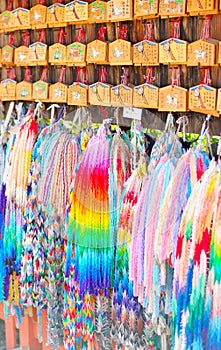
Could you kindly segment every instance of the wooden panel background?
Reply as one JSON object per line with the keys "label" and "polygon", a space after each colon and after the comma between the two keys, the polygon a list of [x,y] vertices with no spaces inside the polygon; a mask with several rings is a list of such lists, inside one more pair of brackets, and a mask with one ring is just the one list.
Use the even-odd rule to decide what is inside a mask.
{"label": "wooden panel background", "polygon": [[[202,24],[202,17],[198,16],[194,17],[182,17],[181,24],[181,39],[191,42],[197,40],[199,37]],[[171,18],[164,19],[156,18],[152,20],[154,23],[154,41],[159,42],[171,37],[172,27]],[[182,71],[181,82],[182,86],[188,88],[195,85],[200,81],[201,71],[200,67],[190,67],[182,66]],[[143,110],[143,122],[144,126],[149,126],[149,123],[156,128],[162,128],[166,119],[166,113],[150,110]],[[129,27],[129,39],[133,44],[143,39],[144,23],[142,20],[133,20],[135,21],[123,22],[120,23],[128,23]],[[171,81],[171,67],[160,65],[155,68],[155,84],[160,87],[168,85]],[[146,72],[146,67],[138,67],[130,66],[130,82],[134,85],[138,85],[144,82],[143,76]],[[190,121],[188,131],[193,132],[199,132],[201,128],[205,115],[194,113],[187,113]],[[115,85],[120,83],[122,72],[122,67],[118,66],[107,66],[108,74],[108,83]],[[211,24],[211,37],[216,39],[221,40],[221,13],[213,16]],[[96,38],[96,34],[101,24],[85,24],[83,26],[86,32],[86,44]],[[66,34],[66,45],[70,44],[77,35],[78,31],[83,25],[71,25],[65,28]],[[107,23],[107,34],[106,38],[109,43],[116,39],[119,23]],[[97,65],[91,64],[87,66],[87,79],[89,84],[97,81],[98,77],[98,72]],[[221,87],[221,68],[216,66],[212,68],[212,85],[215,87]],[[57,39],[59,28],[47,28],[47,44],[52,45]],[[217,118],[212,117],[210,125],[211,127],[211,134],[219,135],[221,131],[221,121]],[[51,66],[49,69],[49,82],[54,83],[57,81],[60,73],[61,67]],[[73,67],[67,67],[66,72],[66,83],[71,84],[76,79],[76,69]],[[31,68],[33,78],[33,82],[39,79],[43,68],[37,66]],[[15,32],[15,47],[21,46],[22,41],[22,30]],[[25,68],[21,67],[16,67],[16,73],[17,81],[23,80]],[[8,41],[9,33],[0,34],[0,45],[2,48]],[[31,38],[31,43],[36,41],[38,37],[38,30],[30,30]],[[99,108],[92,106],[90,109],[101,119],[103,115]],[[7,0],[0,0],[0,12],[4,11],[7,6]],[[2,68],[0,74],[1,79],[6,78],[6,69]],[[106,108],[108,116],[113,116],[114,108]],[[29,0],[30,8],[39,2],[36,0]],[[47,7],[57,1],[52,0],[47,0]],[[130,123],[121,118],[121,123],[126,124]],[[18,4],[18,0],[14,0],[14,9]],[[70,111],[76,110],[76,107],[68,107]],[[64,5],[71,0],[63,0]],[[120,107],[119,112],[119,116],[121,116],[122,110]],[[175,118],[180,117],[176,113]]]}

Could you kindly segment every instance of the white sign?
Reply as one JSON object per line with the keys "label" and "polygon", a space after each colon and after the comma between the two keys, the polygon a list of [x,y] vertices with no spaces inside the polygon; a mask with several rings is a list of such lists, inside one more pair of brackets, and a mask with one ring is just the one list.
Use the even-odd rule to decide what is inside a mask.
{"label": "white sign", "polygon": [[133,119],[141,121],[142,111],[142,109],[140,108],[135,108],[132,107],[128,108],[123,108],[123,117],[126,118]]}

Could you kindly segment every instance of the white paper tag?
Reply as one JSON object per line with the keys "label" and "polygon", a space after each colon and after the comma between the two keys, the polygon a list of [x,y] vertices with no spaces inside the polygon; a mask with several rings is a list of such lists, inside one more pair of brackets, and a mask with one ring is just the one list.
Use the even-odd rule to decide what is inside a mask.
{"label": "white paper tag", "polygon": [[123,117],[126,118],[133,119],[141,121],[142,111],[142,109],[140,108],[134,108],[132,107],[126,108],[127,107],[123,108]]}

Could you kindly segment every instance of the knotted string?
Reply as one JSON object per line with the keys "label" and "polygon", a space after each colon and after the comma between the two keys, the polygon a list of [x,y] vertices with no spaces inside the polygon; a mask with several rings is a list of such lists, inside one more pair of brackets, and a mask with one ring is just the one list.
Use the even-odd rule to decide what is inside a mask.
{"label": "knotted string", "polygon": [[155,80],[154,72],[154,68],[153,66],[149,66],[147,69],[147,75],[143,75],[143,77],[145,81],[146,84],[152,84]]}
{"label": "knotted string", "polygon": [[144,36],[143,40],[153,41],[153,35],[154,23],[152,22],[146,22],[144,25]]}
{"label": "knotted string", "polygon": [[62,67],[59,78],[59,82],[62,83],[64,83],[65,79],[65,77],[66,67]]}
{"label": "knotted string", "polygon": [[46,82],[48,82],[48,67],[44,67],[42,73],[40,80]]}
{"label": "knotted string", "polygon": [[64,29],[65,28],[61,28],[58,33],[58,43],[63,44],[61,45],[65,45],[66,43],[66,42],[65,38],[67,34],[66,33]]}
{"label": "knotted string", "polygon": [[126,85],[130,84],[129,83],[129,68],[127,67],[122,67],[123,73],[123,75],[121,75],[121,84]]}
{"label": "knotted string", "polygon": [[203,40],[208,40],[210,37],[210,28],[212,16],[210,15],[209,15],[204,18],[201,32],[200,39]]}
{"label": "knotted string", "polygon": [[13,9],[13,0],[8,0],[7,10],[10,11],[14,10]]}
{"label": "knotted string", "polygon": [[206,67],[202,69],[202,80],[201,84],[205,84],[210,86],[212,82],[210,72],[211,71],[210,67]]}
{"label": "knotted string", "polygon": [[15,68],[11,67],[7,69],[7,75],[8,79],[10,79],[15,80],[16,79]]}
{"label": "knotted string", "polygon": [[24,76],[24,81],[32,83],[30,82],[32,82],[32,78],[33,78],[31,74],[31,68],[30,67],[26,67],[25,73]]}
{"label": "knotted string", "polygon": [[41,29],[39,32],[38,42],[46,44],[46,30],[45,29]]}
{"label": "knotted string", "polygon": [[28,31],[22,34],[22,46],[24,46],[28,47],[30,44],[30,34]]}
{"label": "knotted string", "polygon": [[97,35],[97,40],[104,41],[105,41],[105,36],[107,32],[107,27],[103,25],[99,28]]}
{"label": "knotted string", "polygon": [[85,33],[86,35],[84,28],[82,28],[84,27],[80,28],[78,34],[76,38],[74,38],[75,43],[76,42],[79,42],[83,44],[85,41]]}
{"label": "knotted string", "polygon": [[79,82],[77,83],[81,82],[85,84],[87,83],[86,74],[86,67],[76,67],[76,82]]}
{"label": "knotted string", "polygon": [[128,41],[129,39],[129,29],[127,24],[124,24],[119,26],[118,35],[118,39],[124,40]]}
{"label": "knotted string", "polygon": [[14,44],[15,38],[14,33],[10,33],[9,36],[9,40],[8,45],[10,46],[14,46]]}
{"label": "knotted string", "polygon": [[180,39],[180,18],[176,19],[175,18],[172,22],[172,38]]}
{"label": "knotted string", "polygon": [[180,86],[181,84],[181,79],[180,81],[181,74],[181,70],[180,66],[176,67],[172,67],[172,87],[174,87],[174,85]]}
{"label": "knotted string", "polygon": [[99,65],[98,70],[98,81],[103,83],[107,83],[107,77],[108,73],[106,68],[105,66],[101,66],[101,68]]}

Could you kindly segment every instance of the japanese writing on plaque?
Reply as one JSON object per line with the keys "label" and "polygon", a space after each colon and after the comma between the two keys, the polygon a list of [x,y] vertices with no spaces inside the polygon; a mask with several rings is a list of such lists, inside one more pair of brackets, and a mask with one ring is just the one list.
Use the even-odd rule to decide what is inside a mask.
{"label": "japanese writing on plaque", "polygon": [[133,104],[135,107],[148,108],[158,108],[158,89],[156,86],[149,84],[146,83],[135,87],[134,88],[133,100]]}
{"label": "japanese writing on plaque", "polygon": [[89,103],[93,105],[109,105],[110,103],[110,85],[99,82],[97,82],[89,86]]}
{"label": "japanese writing on plaque", "polygon": [[145,65],[158,65],[159,63],[159,47],[157,43],[151,41],[145,40],[142,41],[138,43],[136,43],[133,47],[133,61],[135,65],[139,65],[140,67],[140,64]]}
{"label": "japanese writing on plaque", "polygon": [[120,84],[122,85],[115,86],[111,88],[111,105],[116,106],[132,106],[133,104],[133,89],[127,86]]}

